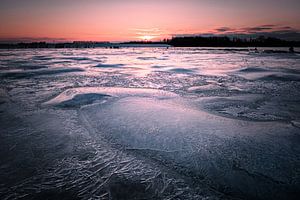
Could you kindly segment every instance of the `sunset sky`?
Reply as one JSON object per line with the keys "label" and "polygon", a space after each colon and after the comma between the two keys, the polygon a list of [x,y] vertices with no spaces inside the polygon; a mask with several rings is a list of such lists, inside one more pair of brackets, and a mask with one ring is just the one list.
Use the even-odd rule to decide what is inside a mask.
{"label": "sunset sky", "polygon": [[110,41],[149,40],[158,40],[180,35],[217,34],[217,35],[224,34],[226,35],[237,34],[257,35],[262,34],[281,37],[287,39],[293,39],[300,40],[300,0],[105,0],[0,0],[0,41],[70,41],[77,40]]}

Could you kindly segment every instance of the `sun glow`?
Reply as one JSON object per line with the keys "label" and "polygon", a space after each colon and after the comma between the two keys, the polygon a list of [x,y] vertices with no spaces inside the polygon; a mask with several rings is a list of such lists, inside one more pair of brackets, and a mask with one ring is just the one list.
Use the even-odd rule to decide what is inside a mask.
{"label": "sun glow", "polygon": [[147,35],[142,35],[144,36],[140,36],[139,39],[141,39],[145,41],[149,41],[155,38],[155,36]]}

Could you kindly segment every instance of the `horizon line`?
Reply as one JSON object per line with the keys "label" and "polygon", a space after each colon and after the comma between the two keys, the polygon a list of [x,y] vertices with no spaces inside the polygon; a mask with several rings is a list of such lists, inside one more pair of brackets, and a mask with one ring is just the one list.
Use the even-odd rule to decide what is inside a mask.
{"label": "horizon line", "polygon": [[300,41],[300,38],[296,38],[289,40],[274,36],[271,36],[260,34],[255,35],[251,34],[198,34],[184,34],[180,35],[176,35],[168,38],[148,40],[141,40],[143,39],[135,40],[123,40],[117,41],[119,40],[79,40],[73,39],[75,40],[60,38],[34,37],[27,37],[5,38],[0,38],[0,44],[8,44],[29,43],[47,43],[54,44],[65,43],[84,42],[89,43],[87,42],[100,43],[124,43],[133,42],[150,43],[161,42],[165,42],[174,38],[193,37],[226,37],[230,38],[247,39],[256,39],[260,37],[270,38],[274,38],[279,39],[285,41],[296,42]]}

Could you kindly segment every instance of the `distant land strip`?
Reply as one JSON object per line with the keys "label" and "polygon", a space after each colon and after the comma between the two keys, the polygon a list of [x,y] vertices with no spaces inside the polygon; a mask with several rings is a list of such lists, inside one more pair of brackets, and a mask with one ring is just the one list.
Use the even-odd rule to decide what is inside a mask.
{"label": "distant land strip", "polygon": [[261,36],[257,38],[241,38],[219,37],[215,36],[211,37],[193,36],[195,37],[174,37],[171,39],[165,39],[161,41],[157,42],[149,41],[135,41],[119,43],[104,42],[84,41],[79,41],[60,43],[35,42],[27,43],[0,43],[0,49],[12,49],[35,48],[95,48],[100,47],[109,48],[132,47],[300,47],[300,41],[289,41],[276,38],[269,37],[265,37]]}

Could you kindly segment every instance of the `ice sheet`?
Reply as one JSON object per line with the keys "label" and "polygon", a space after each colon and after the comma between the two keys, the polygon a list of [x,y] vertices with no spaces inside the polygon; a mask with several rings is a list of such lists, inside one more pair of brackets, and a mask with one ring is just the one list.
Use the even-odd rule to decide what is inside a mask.
{"label": "ice sheet", "polygon": [[298,199],[300,188],[300,150],[299,146],[300,96],[300,56],[295,54],[256,53],[245,50],[190,48],[132,48],[110,49],[95,48],[97,49],[44,49],[0,50],[0,199],[39,199],[43,198],[56,199],[157,199]]}

